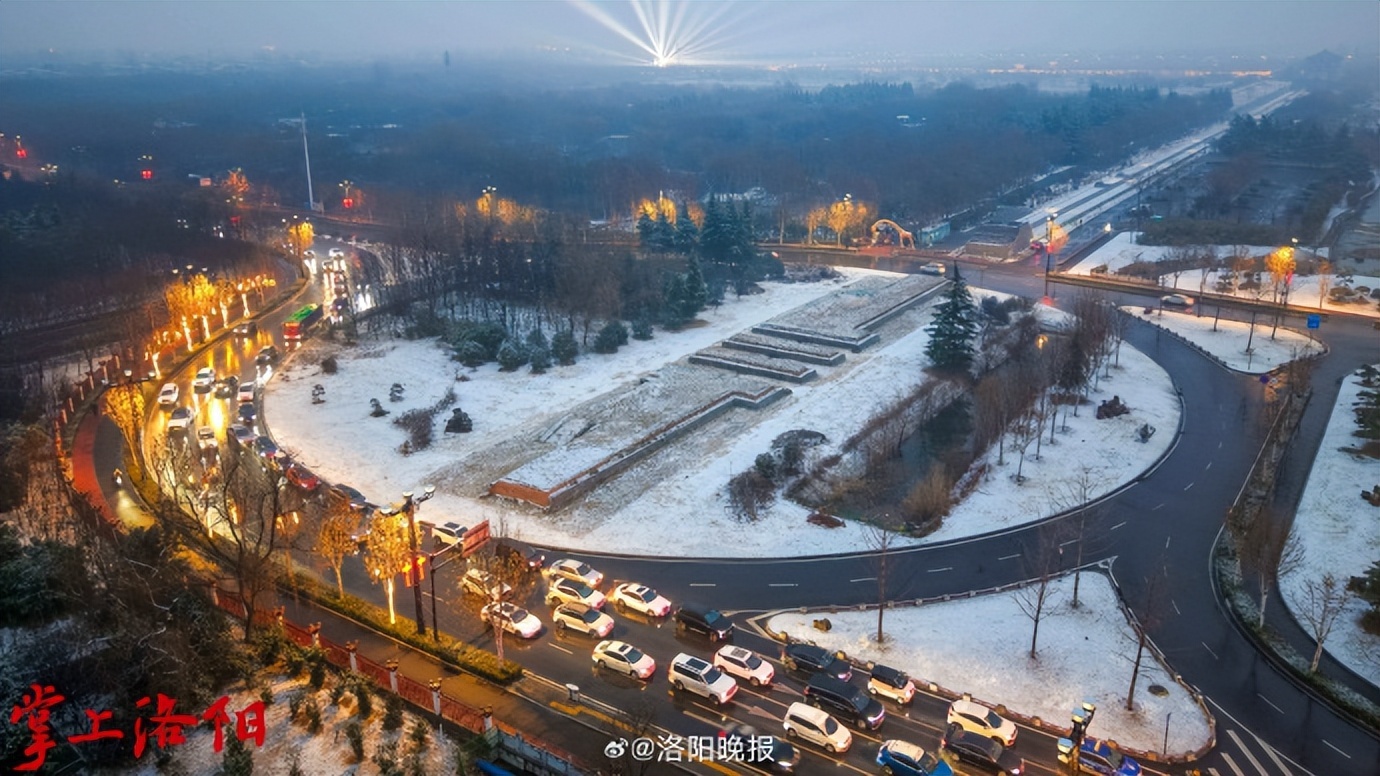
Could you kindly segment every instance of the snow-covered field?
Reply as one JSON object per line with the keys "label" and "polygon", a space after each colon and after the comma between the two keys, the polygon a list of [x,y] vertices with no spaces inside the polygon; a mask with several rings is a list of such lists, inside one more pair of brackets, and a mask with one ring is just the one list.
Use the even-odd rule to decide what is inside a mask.
{"label": "snow-covered field", "polygon": [[[637,382],[682,357],[839,289],[840,281],[810,284],[767,284],[767,294],[733,299],[701,315],[704,325],[631,343],[612,356],[583,354],[575,365],[534,377],[526,369],[504,374],[493,364],[470,370],[452,361],[435,341],[367,340],[352,349],[318,339],[290,358],[266,389],[265,420],[281,446],[329,481],[349,483],[381,505],[428,484],[437,486],[436,498],[424,506],[422,515],[472,524],[484,519],[527,541],[585,550],[709,557],[780,557],[851,551],[868,547],[860,526],[832,529],[806,524],[807,509],[781,498],[753,523],[741,522],[729,514],[723,492],[731,476],[749,467],[779,434],[798,429],[813,429],[829,439],[815,454],[829,455],[868,418],[922,380],[931,304],[918,305],[877,329],[882,341],[834,367],[820,367],[820,379],[791,387],[791,396],[761,410],[736,409],[648,458],[567,510],[551,514],[483,496],[489,484],[534,456],[523,435],[554,428],[583,403]],[[1097,497],[1140,475],[1170,446],[1178,420],[1178,404],[1170,380],[1147,358],[1124,345],[1118,360],[1088,397],[1095,403],[1117,395],[1133,409],[1129,416],[1096,422],[1090,405],[1060,423],[1051,446],[1046,431],[1038,461],[1030,444],[1019,485],[1013,480],[1018,456],[1010,454],[929,540],[958,538],[1032,521],[1066,508],[1066,487],[1059,480],[1086,475]],[[441,434],[446,412],[436,419],[436,441],[430,449],[407,456],[397,452],[406,435],[390,421],[405,410],[434,404],[451,386],[476,425],[471,434]],[[1134,430],[1145,422],[1160,430],[1146,445],[1134,441]],[[328,352],[338,355],[339,373],[325,375],[318,364]],[[896,275],[847,270],[845,283]],[[369,398],[378,398],[391,416],[369,418]],[[395,381],[405,386],[403,401],[389,402],[389,388]],[[325,403],[311,404],[313,385],[325,386]]]}
{"label": "snow-covered field", "polygon": [[[1105,266],[1110,274],[1138,262],[1160,262],[1168,258],[1175,248],[1168,246],[1135,245],[1136,232],[1121,232],[1097,250],[1066,271],[1072,274],[1089,274]],[[1324,312],[1337,312],[1380,317],[1375,299],[1369,298],[1361,302],[1337,303],[1328,298],[1320,287],[1318,275],[1294,275],[1289,288],[1288,301],[1291,307],[1317,308]],[[1196,268],[1180,272],[1177,278],[1171,273],[1160,277],[1165,293],[1176,291],[1196,297],[1203,293],[1218,293],[1215,289],[1219,273],[1214,270],[1205,274]],[[1228,263],[1231,255],[1238,250],[1253,258],[1261,258],[1276,250],[1279,246],[1214,246],[1220,263]],[[1373,289],[1380,285],[1380,278],[1353,274],[1351,286]],[[1233,293],[1244,299],[1261,299],[1265,301],[1275,301],[1267,288],[1259,298],[1250,292],[1238,290]],[[1328,290],[1339,286],[1336,274],[1326,275]]]}
{"label": "snow-covered field", "polygon": [[[1356,425],[1352,408],[1361,389],[1360,378],[1353,374],[1344,381],[1295,516],[1294,527],[1306,555],[1301,568],[1279,581],[1283,599],[1302,625],[1307,606],[1306,583],[1319,581],[1325,573],[1332,573],[1341,585],[1352,576],[1359,576],[1380,557],[1380,509],[1365,503],[1358,495],[1380,483],[1380,460],[1346,452],[1343,448],[1357,448],[1365,441],[1353,435]],[[1358,618],[1368,607],[1363,601],[1353,600],[1338,620],[1324,647],[1333,657],[1373,683],[1380,683],[1380,639],[1361,630]]]}
{"label": "snow-covered field", "polygon": [[[875,643],[876,611],[773,615],[768,621],[769,629],[834,650],[842,650],[855,660],[878,662],[907,671],[917,682],[931,682],[994,706],[1001,703],[1020,714],[1068,727],[1071,710],[1087,699],[1098,704],[1091,734],[1134,749],[1162,751],[1166,726],[1169,722],[1168,752],[1181,755],[1202,748],[1211,737],[1207,720],[1188,691],[1173,680],[1172,670],[1157,661],[1148,647],[1143,657],[1132,712],[1124,708],[1138,644],[1106,575],[1092,572],[1082,574],[1078,608],[1072,608],[1072,575],[1055,580],[1041,620],[1036,660],[1029,659],[1031,624],[1010,592],[887,610],[883,629],[889,641],[880,647]],[[827,633],[813,628],[813,619],[826,617],[833,627]],[[1160,696],[1148,691],[1153,684],[1168,691]],[[999,622],[1005,638],[991,638]]]}
{"label": "snow-covered field", "polygon": [[1202,309],[1197,312],[1170,309],[1158,310],[1146,316],[1141,307],[1124,307],[1125,311],[1184,338],[1231,369],[1249,374],[1264,374],[1291,360],[1323,352],[1322,344],[1308,335],[1280,327],[1272,333],[1271,321],[1260,315],[1252,330],[1251,323],[1224,319],[1216,321]]}

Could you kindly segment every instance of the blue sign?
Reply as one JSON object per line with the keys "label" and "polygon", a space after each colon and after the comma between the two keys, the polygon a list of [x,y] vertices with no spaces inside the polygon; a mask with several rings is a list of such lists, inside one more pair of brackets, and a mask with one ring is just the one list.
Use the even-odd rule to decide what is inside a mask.
{"label": "blue sign", "polygon": [[1307,329],[1316,329],[1320,328],[1321,318],[1319,314],[1311,314],[1307,316]]}

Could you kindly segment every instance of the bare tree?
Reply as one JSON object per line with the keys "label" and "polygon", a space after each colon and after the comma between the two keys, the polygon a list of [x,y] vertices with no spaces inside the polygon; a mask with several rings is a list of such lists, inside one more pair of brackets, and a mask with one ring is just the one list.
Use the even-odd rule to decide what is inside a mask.
{"label": "bare tree", "polygon": [[890,523],[892,517],[888,514],[882,514],[876,522],[867,523],[864,529],[864,540],[873,552],[869,559],[876,572],[878,596],[878,612],[876,642],[881,645],[885,640],[883,624],[886,605],[886,597],[889,555],[897,537]]}
{"label": "bare tree", "polygon": [[1321,658],[1325,643],[1338,619],[1349,603],[1353,594],[1329,572],[1317,580],[1311,579],[1304,583],[1305,602],[1299,614],[1305,623],[1316,644],[1309,668],[1309,673],[1315,673]]}
{"label": "bare tree", "polygon": [[1259,596],[1258,627],[1264,627],[1267,605],[1271,594],[1278,585],[1279,581],[1295,571],[1302,565],[1305,555],[1304,550],[1293,528],[1267,507],[1257,513],[1244,532],[1241,538],[1240,556],[1256,576]]}
{"label": "bare tree", "polygon": [[1029,580],[1014,592],[1013,597],[1019,608],[1032,622],[1032,635],[1029,656],[1032,660],[1037,658],[1037,644],[1039,627],[1047,606],[1053,601],[1054,593],[1051,587],[1053,581],[1058,575],[1060,558],[1056,531],[1049,523],[1037,529],[1034,546],[1025,546],[1023,556],[1026,569],[1031,576]]}
{"label": "bare tree", "polygon": [[1126,710],[1134,710],[1134,695],[1144,651],[1148,641],[1148,631],[1156,627],[1163,620],[1168,591],[1168,580],[1167,567],[1163,558],[1159,570],[1145,579],[1145,585],[1137,610],[1131,612],[1132,624],[1137,636],[1137,649],[1126,702]]}
{"label": "bare tree", "polygon": [[1071,536],[1071,540],[1076,546],[1074,564],[1074,582],[1072,608],[1078,608],[1082,560],[1085,553],[1087,538],[1087,528],[1089,521],[1095,521],[1101,516],[1102,504],[1090,504],[1106,484],[1104,478],[1098,477],[1090,466],[1082,465],[1072,478],[1057,481],[1047,494],[1053,504],[1061,511],[1078,509],[1063,524],[1068,527],[1060,533]]}

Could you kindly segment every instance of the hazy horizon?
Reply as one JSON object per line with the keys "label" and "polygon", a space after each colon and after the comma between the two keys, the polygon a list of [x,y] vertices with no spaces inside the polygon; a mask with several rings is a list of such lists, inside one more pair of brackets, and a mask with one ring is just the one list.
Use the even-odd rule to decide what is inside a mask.
{"label": "hazy horizon", "polygon": [[831,57],[931,59],[998,55],[1033,68],[1080,57],[1201,54],[1242,57],[1242,66],[1272,66],[1321,51],[1370,54],[1380,47],[1380,4],[1371,0],[1261,0],[1090,2],[1051,0],[948,2],[800,2],[777,0],[745,3],[555,2],[281,2],[79,2],[0,2],[0,49],[10,61],[91,60],[121,56],[148,59],[182,57],[237,60],[268,55],[339,61],[434,58],[532,58],[562,54],[607,64],[649,64],[660,55],[670,64],[789,66]]}

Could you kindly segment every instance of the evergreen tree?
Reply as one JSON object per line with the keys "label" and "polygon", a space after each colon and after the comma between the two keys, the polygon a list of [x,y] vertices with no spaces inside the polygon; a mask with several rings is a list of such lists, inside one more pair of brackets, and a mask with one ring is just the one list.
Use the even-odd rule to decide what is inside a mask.
{"label": "evergreen tree", "polygon": [[673,247],[675,240],[674,228],[664,212],[658,212],[654,225],[653,236],[653,244],[657,250],[666,251]]}
{"label": "evergreen tree", "polygon": [[252,750],[251,752],[235,733],[233,727],[227,725],[226,729],[223,762],[221,773],[227,776],[252,776],[254,767]]}
{"label": "evergreen tree", "polygon": [[499,348],[497,359],[503,371],[515,371],[528,361],[528,355],[526,347],[521,343],[512,339],[505,341]]}
{"label": "evergreen tree", "polygon": [[700,235],[699,230],[694,221],[690,218],[687,204],[682,202],[680,209],[680,214],[675,225],[675,232],[673,238],[673,248],[680,253],[689,254],[694,252],[698,244]]}
{"label": "evergreen tree", "polygon": [[673,330],[681,327],[689,319],[685,316],[686,300],[685,276],[677,273],[668,273],[665,277],[663,283],[663,294],[662,321],[666,327]]}
{"label": "evergreen tree", "polygon": [[688,320],[693,319],[696,314],[705,308],[708,296],[708,288],[701,267],[699,259],[692,255],[688,261],[687,272],[683,281],[683,296],[681,300],[684,316]]}
{"label": "evergreen tree", "polygon": [[924,352],[933,365],[941,369],[952,370],[966,369],[972,361],[974,355],[973,340],[976,336],[975,307],[971,296],[955,264],[952,283],[945,293],[943,301],[937,306],[933,322],[926,330],[931,336]]}
{"label": "evergreen tree", "polygon": [[552,337],[550,351],[557,364],[565,367],[575,363],[578,351],[576,340],[572,330],[563,328]]}
{"label": "evergreen tree", "polygon": [[651,217],[645,212],[642,212],[637,221],[636,227],[640,242],[641,247],[645,250],[652,250],[655,243],[655,224]]}
{"label": "evergreen tree", "polygon": [[529,350],[544,349],[549,349],[549,342],[539,326],[529,331],[525,341]]}
{"label": "evergreen tree", "polygon": [[733,237],[731,225],[726,219],[718,199],[712,193],[706,205],[704,221],[699,240],[700,252],[705,261],[718,264],[730,263],[733,250]]}
{"label": "evergreen tree", "polygon": [[529,360],[532,374],[543,374],[551,367],[551,356],[547,348],[543,347],[529,349]]}
{"label": "evergreen tree", "polygon": [[633,322],[631,329],[631,334],[633,339],[644,340],[649,340],[653,338],[653,332],[651,322],[645,318],[639,318]]}
{"label": "evergreen tree", "polygon": [[601,328],[596,337],[594,348],[595,352],[609,354],[617,352],[619,346],[627,341],[627,329],[618,321],[612,321]]}

